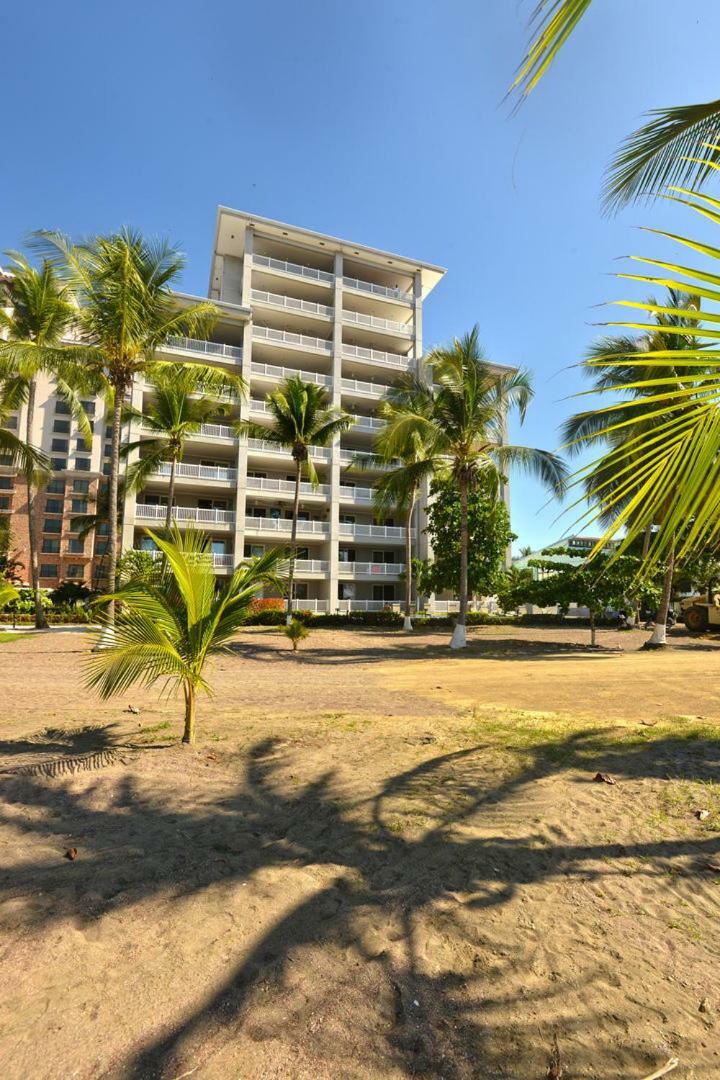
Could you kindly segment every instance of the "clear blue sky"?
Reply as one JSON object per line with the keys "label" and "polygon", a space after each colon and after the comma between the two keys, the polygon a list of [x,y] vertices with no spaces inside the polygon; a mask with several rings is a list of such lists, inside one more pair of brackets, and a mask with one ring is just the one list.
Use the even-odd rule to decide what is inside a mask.
{"label": "clear blue sky", "polygon": [[[608,277],[619,255],[652,249],[652,242],[632,229],[637,224],[688,226],[687,217],[666,204],[630,209],[611,221],[600,216],[598,197],[602,172],[614,148],[647,108],[716,98],[720,8],[712,0],[598,0],[544,84],[515,117],[501,101],[526,39],[526,21],[536,0],[278,0],[262,5],[233,0],[57,4],[36,0],[1,12],[3,126],[0,177],[0,249],[18,246],[34,227],[58,227],[78,237],[130,223],[147,232],[170,235],[189,255],[184,288],[205,292],[216,205],[222,203],[445,265],[449,272],[426,306],[425,342],[428,346],[479,323],[487,352],[497,362],[527,365],[535,373],[536,399],[522,432],[513,424],[512,437],[555,449],[558,424],[573,406],[563,399],[581,386],[577,372],[566,369],[581,356],[603,314],[594,306],[628,289]],[[560,531],[537,483],[516,477],[512,485],[514,526],[519,544],[549,542]]]}

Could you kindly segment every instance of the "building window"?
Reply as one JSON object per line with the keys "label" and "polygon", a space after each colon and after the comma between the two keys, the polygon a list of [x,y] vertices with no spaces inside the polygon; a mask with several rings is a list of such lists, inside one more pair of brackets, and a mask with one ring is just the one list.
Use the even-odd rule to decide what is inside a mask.
{"label": "building window", "polygon": [[85,549],[83,540],[75,539],[70,539],[68,542],[68,552],[74,554],[84,554]]}
{"label": "building window", "polygon": [[88,480],[78,479],[74,479],[72,487],[73,493],[80,494],[88,494],[90,483]]}
{"label": "building window", "polygon": [[53,425],[53,432],[60,434],[70,434],[70,421],[68,420],[55,418]]}
{"label": "building window", "polygon": [[11,499],[10,495],[2,495],[0,498],[0,510],[10,510]]}
{"label": "building window", "polygon": [[78,437],[76,441],[76,450],[87,453],[91,452],[92,448],[91,443],[87,442],[83,437]]}
{"label": "building window", "polygon": [[69,439],[52,438],[51,451],[59,453],[67,453],[69,448]]}
{"label": "building window", "polygon": [[88,417],[94,416],[96,407],[95,402],[90,400],[82,400],[81,404],[85,412]]}
{"label": "building window", "polygon": [[377,601],[390,602],[394,601],[395,597],[395,589],[393,585],[381,585],[375,584],[373,587],[373,599]]}
{"label": "building window", "polygon": [[87,458],[81,458],[75,457],[75,466],[76,470],[81,471],[90,471],[91,461]]}
{"label": "building window", "polygon": [[265,550],[263,545],[251,544],[245,544],[244,549],[244,558],[254,558],[262,556]]}
{"label": "building window", "polygon": [[58,399],[55,403],[55,412],[56,414],[69,416],[71,413],[70,406],[65,402]]}
{"label": "building window", "polygon": [[[96,535],[101,536],[109,536],[109,522],[103,522],[97,525],[96,531]],[[167,505],[166,501],[164,505]]]}
{"label": "building window", "polygon": [[339,562],[356,562],[356,553],[355,549],[347,549],[339,548],[338,555]]}
{"label": "building window", "polygon": [[18,415],[8,415],[5,419],[3,423],[6,428],[13,430],[17,429],[18,425]]}
{"label": "building window", "polygon": [[9,476],[0,476],[0,490],[6,490],[13,491],[13,478]]}
{"label": "building window", "polygon": [[43,532],[52,533],[60,533],[62,528],[62,518],[45,518],[43,524]]}
{"label": "building window", "polygon": [[102,541],[96,541],[95,548],[95,553],[98,555],[103,555],[107,554],[108,548],[108,543],[107,539]]}
{"label": "building window", "polygon": [[61,478],[52,478],[48,483],[46,489],[47,493],[56,494],[64,494],[65,488],[65,481]]}
{"label": "building window", "polygon": [[84,498],[73,498],[71,502],[71,510],[73,514],[86,514],[88,509],[88,501]]}
{"label": "building window", "polygon": [[64,471],[67,467],[67,461],[65,458],[51,457],[50,461],[51,467],[54,471]]}
{"label": "building window", "polygon": [[67,578],[82,578],[84,571],[83,566],[79,564],[68,564],[67,571]]}
{"label": "building window", "polygon": [[294,586],[295,599],[302,600],[306,600],[308,597],[308,587],[306,583],[297,582]]}
{"label": "building window", "polygon": [[40,578],[53,578],[58,576],[58,564],[41,563],[39,568]]}
{"label": "building window", "polygon": [[112,427],[111,425],[107,425],[105,429],[105,434],[106,438],[112,438]]}
{"label": "building window", "polygon": [[112,443],[107,441],[104,445],[104,456],[111,457],[112,453]]}
{"label": "building window", "polygon": [[59,554],[60,550],[60,540],[56,539],[44,538],[42,541],[42,545],[41,549],[43,553],[50,553]]}
{"label": "building window", "polygon": [[45,504],[45,512],[48,514],[62,514],[63,512],[64,504],[62,499],[48,498]]}
{"label": "building window", "polygon": [[111,464],[109,461],[105,461],[102,467],[102,471],[104,475],[109,476],[111,471]]}

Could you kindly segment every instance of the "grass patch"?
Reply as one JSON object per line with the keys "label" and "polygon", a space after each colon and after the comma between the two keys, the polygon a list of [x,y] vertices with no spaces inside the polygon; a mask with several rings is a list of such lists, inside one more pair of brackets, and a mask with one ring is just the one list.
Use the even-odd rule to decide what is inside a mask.
{"label": "grass patch", "polygon": [[25,632],[0,632],[0,645],[10,641],[14,641],[19,639],[31,637],[32,634]]}

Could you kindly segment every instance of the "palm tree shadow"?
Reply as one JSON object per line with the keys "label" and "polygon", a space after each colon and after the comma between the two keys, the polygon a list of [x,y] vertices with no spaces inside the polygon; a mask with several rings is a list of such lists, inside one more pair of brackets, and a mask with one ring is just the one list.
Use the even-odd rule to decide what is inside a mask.
{"label": "palm tree shadow", "polygon": [[[292,958],[304,950],[356,956],[368,971],[383,1019],[382,1032],[367,1040],[368,1066],[463,1080],[475,1075],[508,1076],[497,1028],[477,1002],[488,998],[488,974],[447,969],[429,975],[418,949],[419,919],[438,902],[461,895],[468,898],[444,915],[446,932],[464,936],[467,912],[491,912],[510,901],[522,886],[578,874],[586,880],[618,873],[607,861],[620,853],[611,843],[538,845],[532,832],[517,838],[486,827],[484,836],[467,829],[562,764],[588,769],[589,761],[630,776],[661,776],[683,747],[677,739],[640,742],[615,753],[596,731],[534,746],[518,773],[498,778],[489,774],[482,744],[435,756],[388,778],[370,802],[347,809],[335,796],[336,772],[329,771],[298,789],[284,779],[285,752],[278,740],[261,740],[250,751],[246,775],[235,791],[201,810],[177,812],[141,794],[131,776],[122,781],[110,806],[100,810],[92,799],[25,777],[7,783],[6,801],[11,808],[49,810],[59,834],[72,830],[83,839],[83,858],[73,865],[72,883],[44,862],[24,863],[0,876],[0,896],[35,894],[31,923],[52,923],[59,910],[89,920],[164,892],[175,899],[201,894],[219,880],[244,881],[269,868],[326,867],[325,880],[316,892],[299,900],[243,954],[224,983],[200,1008],[130,1056],[124,1073],[136,1080],[175,1076],[190,1062],[197,1064],[251,1021],[260,989],[281,999]],[[626,845],[621,854],[644,859],[645,874],[660,877],[665,871],[651,862],[686,856],[708,858],[720,851],[720,837]],[[688,774],[718,779],[718,743],[705,740],[685,762]],[[511,956],[498,967],[492,982],[497,1000],[508,1002],[502,972],[523,961],[523,941],[510,943]],[[28,833],[47,833],[48,823],[33,812],[11,821]],[[424,814],[424,829],[406,828],[402,817],[407,799]],[[317,1051],[332,1060],[340,1051],[337,1030]],[[116,851],[142,841],[143,858],[117,860]],[[395,933],[376,943],[367,925],[395,927]],[[266,1023],[268,1037],[284,1034],[278,1020]],[[538,1055],[529,1028],[522,1052]],[[647,1052],[637,1046],[638,1068],[648,1065]]]}

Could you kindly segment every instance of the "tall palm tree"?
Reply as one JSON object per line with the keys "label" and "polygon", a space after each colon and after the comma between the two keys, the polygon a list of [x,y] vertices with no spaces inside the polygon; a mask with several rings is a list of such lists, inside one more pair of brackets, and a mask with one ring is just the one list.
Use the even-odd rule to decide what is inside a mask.
{"label": "tall palm tree", "polygon": [[[55,258],[79,305],[75,319],[80,344],[68,347],[69,355],[85,366],[88,374],[105,393],[112,412],[112,444],[109,483],[110,505],[117,506],[119,475],[121,418],[126,399],[134,380],[151,369],[158,349],[172,336],[203,336],[217,317],[217,308],[210,301],[180,307],[171,287],[184,268],[184,256],[168,242],[149,240],[136,230],[125,228],[118,232],[75,244],[59,232],[38,233],[36,245],[42,253]],[[118,544],[117,514],[110,514],[108,571],[111,587],[115,578]],[[108,627],[114,618],[114,602],[111,598],[108,611]]]}
{"label": "tall palm tree", "polygon": [[[608,171],[605,189],[605,203],[611,210],[635,199],[658,194],[666,184],[682,184],[697,187],[710,177],[720,162],[720,99],[702,103],[655,109],[648,114],[648,120],[623,142]],[[534,12],[535,33],[510,90],[519,92],[522,98],[527,97],[542,78],[591,5],[591,0],[539,0]]]}
{"label": "tall palm tree", "polygon": [[167,512],[165,526],[169,529],[172,521],[177,464],[182,460],[187,439],[200,431],[202,426],[213,418],[226,415],[230,405],[222,400],[231,394],[239,395],[245,391],[245,383],[241,376],[227,375],[215,368],[181,364],[154,365],[148,372],[147,377],[153,396],[142,412],[132,409],[126,409],[125,419],[137,418],[152,436],[124,444],[120,455],[124,457],[137,450],[143,450],[143,456],[128,469],[127,479],[129,490],[140,490],[145,486],[148,477],[169,462],[170,470]]}
{"label": "tall palm tree", "polygon": [[395,413],[387,425],[385,446],[389,455],[402,450],[410,432],[416,432],[435,473],[442,477],[452,477],[457,486],[460,500],[460,544],[459,613],[451,643],[453,649],[466,646],[466,621],[468,598],[468,494],[482,474],[493,481],[498,489],[507,468],[517,465],[535,475],[558,496],[563,493],[566,476],[565,466],[557,456],[547,451],[504,443],[505,422],[510,411],[516,409],[522,422],[533,392],[529,373],[519,370],[499,371],[488,362],[479,343],[479,329],[476,325],[471,331],[448,346],[434,348],[426,358],[429,381],[413,376],[390,393]]}
{"label": "tall palm tree", "polygon": [[[647,302],[655,309],[652,324],[642,334],[607,336],[594,343],[589,351],[584,370],[593,380],[593,392],[610,392],[626,401],[623,427],[613,425],[617,415],[614,404],[575,414],[563,425],[563,436],[571,455],[586,447],[601,445],[607,448],[606,452],[592,463],[582,476],[582,485],[590,504],[599,509],[599,520],[607,527],[611,527],[636,491],[625,484],[628,462],[641,463],[644,449],[651,443],[654,433],[668,421],[670,415],[659,407],[648,411],[648,400],[654,400],[659,380],[669,374],[680,380],[685,391],[694,387],[702,394],[705,385],[696,378],[703,373],[695,366],[683,366],[681,354],[671,371],[651,365],[637,368],[634,363],[656,352],[670,349],[679,354],[697,350],[697,314],[700,310],[700,297],[670,288],[661,307],[653,298]],[[647,643],[648,647],[660,647],[666,642],[666,623],[672,594],[674,541],[667,552],[661,602],[652,636]],[[647,557],[653,526],[663,527],[666,506],[649,518],[640,499],[632,513],[634,530],[643,532],[643,558]],[[685,331],[676,336],[677,328]]]}
{"label": "tall palm tree", "polygon": [[221,650],[251,613],[251,602],[261,588],[268,583],[279,584],[278,573],[287,554],[278,549],[237,567],[231,579],[218,591],[210,551],[210,538],[205,534],[191,530],[183,532],[176,528],[170,537],[147,532],[162,553],[155,580],[133,578],[112,596],[123,603],[116,619],[110,645],[92,654],[86,661],[88,671],[87,686],[98,688],[103,699],[123,692],[134,684],[151,685],[160,679],[182,690],[185,703],[183,743],[191,744],[195,741],[197,691],[212,692],[204,671],[208,656]]}
{"label": "tall palm tree", "polygon": [[[0,331],[5,331],[5,340],[0,340],[0,375],[18,379],[25,387],[25,445],[33,447],[37,377],[41,372],[53,378],[58,396],[67,403],[85,438],[91,438],[90,425],[78,397],[78,389],[82,384],[82,371],[64,355],[61,345],[64,336],[69,332],[75,311],[69,290],[49,261],[45,260],[38,269],[17,252],[7,252],[11,265],[10,308],[0,308]],[[38,476],[34,468],[24,472],[27,486],[27,509],[31,583],[35,600],[35,628],[46,628],[47,622],[42,605],[39,583],[36,500]]]}
{"label": "tall palm tree", "polygon": [[273,420],[269,426],[243,419],[238,425],[239,432],[254,438],[265,439],[290,451],[295,463],[295,486],[291,535],[292,560],[290,564],[287,600],[287,625],[292,621],[295,559],[297,554],[297,530],[301,485],[303,473],[314,487],[318,485],[318,477],[309,452],[311,446],[325,447],[353,424],[351,415],[327,407],[327,398],[324,390],[316,384],[303,382],[300,374],[283,380],[277,389],[267,395],[266,401]]}

